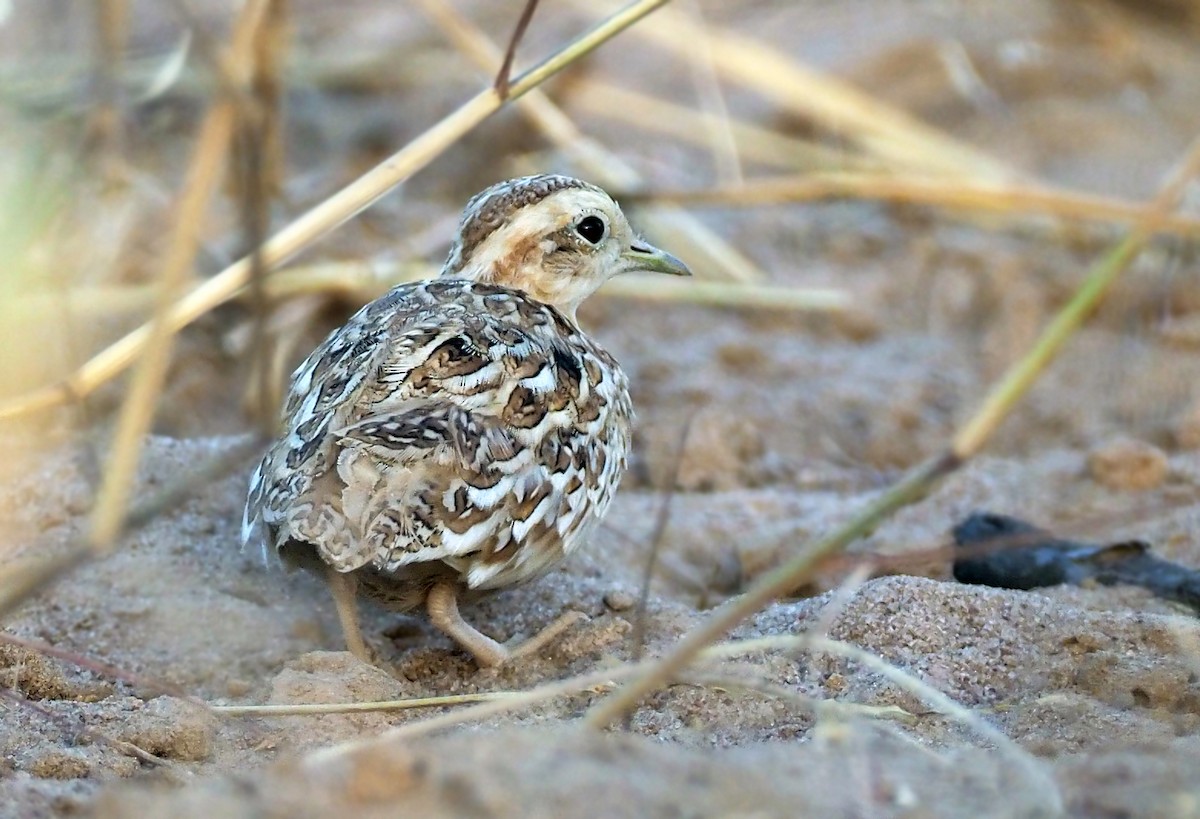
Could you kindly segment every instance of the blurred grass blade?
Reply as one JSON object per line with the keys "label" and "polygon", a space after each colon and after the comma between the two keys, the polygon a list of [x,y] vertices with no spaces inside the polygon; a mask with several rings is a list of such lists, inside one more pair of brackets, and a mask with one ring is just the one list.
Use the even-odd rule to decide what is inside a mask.
{"label": "blurred grass blade", "polygon": [[[262,265],[271,270],[323,238],[430,163],[505,103],[490,86],[469,100],[389,158],[282,229],[262,247]],[[0,405],[0,420],[52,408],[83,397],[129,367],[152,340],[149,325],[141,326],[97,354],[64,381]],[[515,100],[660,7],[669,0],[636,0],[512,81],[509,98]],[[244,257],[187,293],[160,317],[163,327],[176,332],[231,298],[250,281],[251,265]]]}

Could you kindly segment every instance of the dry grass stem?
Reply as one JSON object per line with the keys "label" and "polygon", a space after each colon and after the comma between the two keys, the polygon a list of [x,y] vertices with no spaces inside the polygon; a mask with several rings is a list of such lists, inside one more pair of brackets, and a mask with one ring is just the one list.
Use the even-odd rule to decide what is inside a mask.
{"label": "dry grass stem", "polygon": [[599,291],[600,295],[649,301],[682,302],[718,307],[763,309],[806,312],[837,313],[854,307],[854,299],[848,291],[829,288],[791,288],[782,286],[741,284],[718,282],[681,282],[633,275],[611,280]]}
{"label": "dry grass stem", "polygon": [[709,646],[721,640],[729,631],[776,599],[805,584],[822,561],[872,530],[895,510],[923,496],[932,482],[958,465],[943,458],[934,458],[913,469],[887,491],[872,501],[848,524],[823,537],[804,545],[783,565],[765,574],[745,593],[722,604],[699,625],[690,631],[664,656],[654,661],[646,672],[592,709],[586,719],[591,726],[601,728],[608,726],[633,707],[645,695],[676,676]]}
{"label": "dry grass stem", "polygon": [[1182,199],[1187,187],[1200,170],[1200,137],[1196,137],[1147,210],[1124,239],[1097,264],[1076,294],[1053,318],[1028,354],[1014,364],[992,389],[979,410],[952,440],[951,451],[957,459],[967,459],[978,452],[1061,349],[1101,302],[1113,284],[1140,252],[1150,238],[1162,229],[1165,220]]}
{"label": "dry grass stem", "polygon": [[263,263],[261,249],[268,233],[270,200],[282,189],[283,157],[282,128],[282,86],[279,76],[287,41],[287,0],[270,0],[260,36],[256,38],[252,72],[247,84],[252,103],[242,108],[234,143],[234,186],[239,203],[244,246],[249,248],[250,277],[249,298],[253,310],[252,333],[253,366],[255,385],[251,392],[258,402],[250,410],[263,432],[268,434],[274,430],[274,415],[282,400],[284,379],[273,377],[273,340],[267,329],[270,307],[264,286],[268,271]]}
{"label": "dry grass stem", "polygon": [[487,692],[483,693],[451,695],[383,701],[280,705],[208,705],[211,710],[221,716],[252,716],[275,717],[408,710],[487,702],[498,702],[517,695],[513,692]]}
{"label": "dry grass stem", "polygon": [[[942,208],[956,214],[964,210],[980,213],[1010,215],[1019,217],[1046,216],[1073,220],[1128,225],[1147,217],[1149,205],[1066,190],[1010,185],[978,185],[924,178],[916,179],[891,175],[836,172],[751,180],[737,187],[709,188],[686,191],[655,191],[633,197],[650,202],[676,202],[690,205],[765,206],[836,199],[865,199]],[[1157,232],[1188,236],[1200,236],[1200,217],[1171,214],[1159,219]]]}
{"label": "dry grass stem", "polygon": [[[786,110],[809,119],[825,130],[854,142],[866,153],[884,160],[890,167],[980,183],[1010,183],[1022,175],[1000,161],[856,89],[849,84],[809,68],[781,52],[754,39],[725,30],[713,29],[708,33],[713,62],[724,78],[754,89]],[[685,59],[696,41],[705,36],[703,29],[684,12],[668,9],[645,26],[639,27],[638,34]],[[589,13],[597,6],[577,0],[574,4]]]}
{"label": "dry grass stem", "polygon": [[[855,306],[849,291],[830,288],[802,288],[779,285],[667,280],[662,278],[633,274],[607,282],[598,294],[605,297],[672,303],[688,303],[714,307],[825,313],[841,313]],[[377,297],[396,284],[424,279],[437,274],[437,268],[423,263],[332,262],[282,270],[269,276],[263,284],[269,302],[309,295],[335,296],[358,304]],[[109,316],[141,311],[154,300],[155,290],[141,285],[114,285],[105,287],[83,288],[73,291],[81,304],[80,316]],[[45,293],[19,295],[15,301],[25,313],[50,313],[58,308],[56,295]],[[246,288],[234,293],[234,299],[250,298]]]}
{"label": "dry grass stem", "polygon": [[[521,697],[524,692],[499,691],[379,701],[265,705],[228,705],[206,704],[212,712],[224,717],[282,717],[411,710],[479,703],[503,702]],[[916,717],[898,706],[871,706],[816,698],[765,680],[707,673],[695,673],[679,684],[730,689],[746,689],[788,702],[808,713],[845,718],[887,719],[912,724]]]}
{"label": "dry grass stem", "polygon": [[[697,276],[738,281],[760,281],[766,276],[751,260],[722,238],[674,204],[641,210],[638,216],[639,222],[655,240],[666,246],[689,247],[688,262]],[[569,116],[542,91],[534,91],[517,102],[518,109],[584,173],[603,187],[620,190],[636,190],[645,184],[636,170],[617,155],[582,133]],[[420,6],[458,48],[485,72],[494,71],[503,55],[486,34],[465,17],[440,0],[420,0]]]}
{"label": "dry grass stem", "polygon": [[550,683],[522,692],[513,692],[512,696],[463,708],[387,730],[376,736],[337,744],[316,751],[306,757],[303,763],[315,770],[337,758],[362,752],[368,752],[377,745],[402,744],[445,728],[480,721],[489,717],[511,712],[538,703],[599,688],[605,688],[631,676],[647,664],[643,663],[602,670]]}
{"label": "dry grass stem", "polygon": [[[761,309],[805,312],[834,313],[845,311],[854,305],[850,292],[831,288],[799,288],[773,285],[665,279],[661,277],[632,274],[608,281],[598,292],[599,296],[671,303],[689,303],[715,307]],[[428,265],[406,264],[397,266],[349,262],[326,264],[280,271],[268,280],[267,289],[271,298],[282,298],[311,293],[335,293],[355,301],[365,301],[377,297],[395,284],[423,279],[437,274],[437,268]],[[117,300],[123,303],[133,301],[125,297]]]}
{"label": "dry grass stem", "polygon": [[[711,154],[718,183],[724,185],[737,185],[743,181],[742,162],[732,130],[732,122],[718,73],[715,68],[709,34],[710,27],[705,20],[700,5],[694,0],[686,3],[687,13],[696,20],[697,27],[704,35],[692,43],[687,55],[693,83],[705,126],[705,136]],[[656,111],[654,118],[662,115]]]}
{"label": "dry grass stem", "polygon": [[[935,710],[970,729],[980,737],[990,742],[1024,772],[1030,784],[1035,784],[1044,801],[1044,805],[1051,815],[1059,815],[1062,811],[1062,797],[1047,768],[1001,731],[940,691],[870,652],[850,644],[821,636],[799,637],[804,649],[829,653],[854,662],[873,672],[881,675],[900,688],[919,698]],[[773,638],[764,638],[764,642],[770,642]]]}
{"label": "dry grass stem", "polygon": [[[339,758],[373,752],[394,744],[403,744],[442,729],[479,721],[560,697],[603,689],[645,673],[654,661],[635,662],[550,683],[522,692],[505,692],[503,697],[397,727],[370,738],[353,740],[318,750],[305,757],[303,764],[315,771]],[[1041,784],[1046,778],[1030,757],[1003,734],[940,692],[900,669],[855,646],[826,638],[806,635],[778,635],[716,644],[703,649],[695,656],[696,661],[715,662],[767,652],[814,650],[841,656],[863,665],[924,700],[936,711],[963,724],[1004,751],[1023,767],[1032,767],[1030,778]],[[811,699],[797,691],[766,684],[760,689],[753,680],[715,676],[706,671],[695,672],[698,680],[721,679],[723,684],[751,687],[782,697],[805,708],[838,716],[865,716],[910,721],[914,716],[897,708],[873,708],[842,703],[831,704]],[[691,676],[680,681],[687,683]]]}
{"label": "dry grass stem", "polygon": [[96,16],[94,87],[96,103],[90,113],[87,126],[88,136],[98,147],[105,165],[111,170],[118,166],[123,127],[121,108],[122,81],[121,74],[125,46],[128,35],[129,0],[92,0]]}
{"label": "dry grass stem", "polygon": [[[395,154],[276,233],[261,249],[263,266],[272,270],[337,228],[424,167],[504,104],[490,87],[476,95]],[[0,405],[0,420],[58,406],[86,396],[131,365],[152,340],[151,325],[143,325],[103,350],[62,382]],[[518,98],[666,3],[668,0],[636,0],[522,75],[511,83],[509,99]],[[248,259],[241,259],[185,294],[154,324],[164,331],[176,332],[237,294],[250,281],[251,267]]]}
{"label": "dry grass stem", "polygon": [[[570,106],[594,115],[603,117],[634,127],[660,134],[681,142],[703,145],[708,141],[707,134],[715,127],[726,127],[742,160],[793,170],[840,170],[883,171],[886,167],[877,160],[777,132],[767,128],[732,118],[722,124],[714,122],[715,114],[699,110],[635,90],[621,87],[596,78],[573,78],[571,82]],[[651,118],[644,115],[647,110],[656,112]]]}
{"label": "dry grass stem", "polygon": [[[111,548],[120,531],[145,434],[150,427],[170,362],[175,332],[168,317],[190,273],[206,211],[219,185],[237,114],[237,104],[229,99],[219,99],[210,110],[202,126],[195,151],[186,176],[170,242],[162,265],[157,310],[146,330],[146,349],[124,402],[92,517],[90,535],[94,548],[101,554]],[[235,77],[247,72],[252,50],[270,0],[256,0],[245,5],[235,25],[229,60]]]}

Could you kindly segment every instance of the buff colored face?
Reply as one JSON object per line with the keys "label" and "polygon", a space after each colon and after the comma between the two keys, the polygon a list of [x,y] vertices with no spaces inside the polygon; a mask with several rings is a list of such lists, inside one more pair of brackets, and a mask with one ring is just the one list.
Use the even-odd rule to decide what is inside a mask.
{"label": "buff colored face", "polygon": [[588,187],[562,189],[516,211],[473,249],[466,249],[457,276],[519,289],[573,317],[578,305],[611,277],[624,273],[641,271],[690,276],[687,267],[677,258],[645,242],[633,232],[616,202],[599,190]]}

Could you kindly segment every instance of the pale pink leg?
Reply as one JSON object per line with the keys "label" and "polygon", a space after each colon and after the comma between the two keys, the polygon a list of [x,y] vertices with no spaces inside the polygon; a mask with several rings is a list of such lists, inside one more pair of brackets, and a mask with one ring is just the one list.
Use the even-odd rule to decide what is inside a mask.
{"label": "pale pink leg", "polygon": [[534,636],[517,646],[510,648],[484,635],[464,620],[458,610],[456,586],[449,583],[438,583],[430,590],[426,599],[426,608],[433,625],[451,638],[472,655],[480,666],[485,668],[499,666],[506,662],[536,653],[558,637],[567,629],[584,618],[580,612],[568,612]]}

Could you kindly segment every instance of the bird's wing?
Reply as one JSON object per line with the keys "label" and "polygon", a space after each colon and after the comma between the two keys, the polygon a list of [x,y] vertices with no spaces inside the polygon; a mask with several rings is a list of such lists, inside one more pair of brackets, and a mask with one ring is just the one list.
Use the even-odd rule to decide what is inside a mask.
{"label": "bird's wing", "polygon": [[[306,460],[305,477],[288,491],[287,529],[290,536],[315,544],[326,561],[343,571],[370,563],[389,572],[411,562],[441,559],[461,566],[474,586],[501,572],[534,574],[540,567],[529,562],[546,549],[520,549],[527,541],[542,540],[555,547],[583,523],[597,493],[584,482],[589,470],[615,484],[628,444],[626,436],[597,448],[595,438],[610,409],[629,414],[619,369],[606,380],[557,313],[538,304],[529,315],[516,314],[511,292],[490,302],[477,291],[410,311],[392,325],[382,356],[365,359],[366,372],[354,383],[341,373],[330,387],[304,384],[304,366],[297,374],[296,385],[308,386],[309,396],[289,402],[295,411],[320,410],[324,394],[344,396],[322,424],[323,436]],[[551,550],[545,560],[556,560],[562,552]],[[351,351],[355,343],[333,345]]]}
{"label": "bird's wing", "polygon": [[243,520],[242,538],[245,545],[259,537],[265,550],[283,544],[290,536],[286,521],[332,467],[329,431],[361,392],[377,362],[388,355],[387,338],[393,325],[389,315],[420,314],[425,301],[415,287],[403,285],[359,310],[341,327],[331,333],[294,371],[281,415],[281,432],[252,474]]}
{"label": "bird's wing", "polygon": [[582,524],[591,505],[583,475],[597,457],[586,410],[604,399],[591,390],[583,351],[550,322],[520,322],[479,309],[449,318],[439,310],[436,334],[415,328],[408,333],[414,343],[397,345],[403,352],[382,362],[360,395],[361,416],[337,431],[343,510],[356,533],[359,548],[380,568],[391,572],[412,561],[444,560],[461,568],[475,586],[500,573],[533,574],[544,564],[559,559],[566,536]]}

